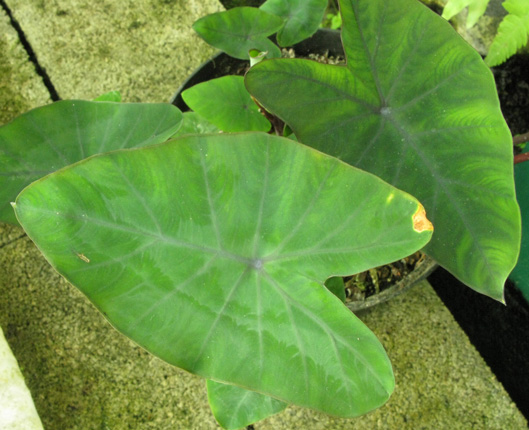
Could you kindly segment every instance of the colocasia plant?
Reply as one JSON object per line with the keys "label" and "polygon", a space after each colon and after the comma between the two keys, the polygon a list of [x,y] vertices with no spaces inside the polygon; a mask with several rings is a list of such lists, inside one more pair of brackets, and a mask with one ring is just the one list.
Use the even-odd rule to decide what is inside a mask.
{"label": "colocasia plant", "polygon": [[[236,429],[280,411],[291,403],[342,417],[355,417],[383,405],[394,389],[394,378],[388,357],[377,339],[324,284],[328,278],[357,273],[404,257],[420,249],[475,290],[502,301],[503,283],[517,261],[520,238],[520,215],[514,192],[512,139],[501,113],[492,74],[479,55],[440,17],[415,0],[339,0],[346,65],[327,65],[301,59],[266,59],[253,66],[245,77],[225,77],[219,87],[214,81],[192,88],[185,97],[198,111],[184,115],[171,105],[120,103],[112,97],[96,101],[62,101],[26,113],[0,128],[0,219],[19,223],[53,267],[90,299],[114,327],[163,360],[207,379],[208,397],[217,420],[225,428]],[[264,37],[276,32],[279,44],[290,44],[311,34],[324,12],[323,1],[267,1],[262,9],[231,10],[197,22],[196,29],[207,39],[225,25],[229,34],[236,27],[242,53],[255,48],[276,56],[278,50]],[[277,136],[279,122],[287,125],[293,139]]]}

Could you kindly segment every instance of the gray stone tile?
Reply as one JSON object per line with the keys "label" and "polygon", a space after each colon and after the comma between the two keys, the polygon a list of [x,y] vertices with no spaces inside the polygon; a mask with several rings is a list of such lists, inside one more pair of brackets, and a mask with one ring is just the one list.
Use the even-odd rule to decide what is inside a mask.
{"label": "gray stone tile", "polygon": [[87,0],[8,0],[7,3],[36,53],[40,63],[46,70],[62,99],[73,98],[90,99],[108,91],[119,90],[126,102],[167,102],[188,74],[212,54],[213,50],[194,34],[191,25],[197,18],[223,8],[218,0],[148,0],[144,1],[122,0],[104,0],[95,2]]}
{"label": "gray stone tile", "polygon": [[4,10],[0,8],[0,121],[0,125],[6,123],[19,114],[37,106],[50,102],[49,95],[41,79],[35,71],[33,64],[28,61],[28,57],[20,42],[17,34],[11,25],[9,19]]}

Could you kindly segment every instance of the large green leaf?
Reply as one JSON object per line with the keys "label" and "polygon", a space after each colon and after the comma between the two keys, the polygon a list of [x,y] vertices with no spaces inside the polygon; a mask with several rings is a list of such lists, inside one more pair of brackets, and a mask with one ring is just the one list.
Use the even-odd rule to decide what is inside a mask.
{"label": "large green leaf", "polygon": [[196,21],[193,25],[193,29],[209,44],[225,52],[230,56],[244,60],[249,59],[249,52],[252,48],[261,51],[268,51],[270,57],[279,57],[281,53],[279,49],[268,37],[280,30],[283,25],[283,21],[280,17],[252,7],[237,7],[229,10],[208,15]]}
{"label": "large green leaf", "polygon": [[181,112],[170,104],[126,104],[105,102],[70,100],[58,102],[29,111],[0,128],[0,221],[15,223],[16,219],[10,204],[21,190],[31,182],[63,167],[95,154],[122,148],[140,147],[165,141],[179,128],[181,120]]}
{"label": "large green leaf", "polygon": [[256,392],[247,390],[231,385],[224,384],[207,380],[208,400],[212,411],[216,419],[222,427],[228,430],[234,430],[242,428],[282,411],[287,407],[286,403]]}
{"label": "large green leaf", "polygon": [[415,0],[340,0],[343,23],[342,37],[348,66],[325,65],[303,60],[268,60],[254,66],[246,76],[246,86],[263,106],[287,122],[300,141],[373,173],[417,197],[424,205],[437,230],[425,251],[464,282],[476,290],[501,300],[504,282],[517,260],[520,238],[520,216],[514,193],[512,139],[500,110],[493,77],[479,55],[441,18]]}
{"label": "large green leaf", "polygon": [[223,131],[228,132],[253,131],[268,131],[271,127],[270,122],[259,112],[259,108],[250,96],[244,85],[244,78],[240,76],[225,76],[200,83],[182,92],[182,98],[191,109]]}
{"label": "large green leaf", "polygon": [[18,196],[15,207],[18,220],[51,264],[65,277],[84,292],[116,328],[159,357],[179,367],[212,380],[228,383],[285,401],[341,416],[356,416],[382,405],[392,391],[394,384],[390,363],[377,338],[323,285],[330,275],[345,275],[399,259],[424,246],[432,234],[419,204],[413,197],[394,188],[374,176],[293,141],[261,133],[190,135],[155,147],[109,153],[86,160],[33,183]]}
{"label": "large green leaf", "polygon": [[259,9],[281,17],[285,20],[284,24],[277,34],[277,41],[280,46],[291,46],[313,35],[317,30],[321,23],[326,9],[328,5],[328,0],[291,0],[287,1],[281,0],[267,0]]}

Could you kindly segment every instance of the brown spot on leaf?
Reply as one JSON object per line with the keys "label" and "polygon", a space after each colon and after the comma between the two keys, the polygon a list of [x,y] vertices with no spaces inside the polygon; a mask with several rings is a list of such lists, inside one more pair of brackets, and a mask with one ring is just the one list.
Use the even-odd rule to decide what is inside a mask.
{"label": "brown spot on leaf", "polygon": [[77,257],[81,260],[87,263],[90,263],[90,259],[83,254],[81,253],[76,253]]}
{"label": "brown spot on leaf", "polygon": [[413,222],[413,226],[414,230],[418,232],[429,231],[433,231],[434,228],[432,224],[426,216],[426,212],[423,206],[420,203],[419,206],[412,218]]}

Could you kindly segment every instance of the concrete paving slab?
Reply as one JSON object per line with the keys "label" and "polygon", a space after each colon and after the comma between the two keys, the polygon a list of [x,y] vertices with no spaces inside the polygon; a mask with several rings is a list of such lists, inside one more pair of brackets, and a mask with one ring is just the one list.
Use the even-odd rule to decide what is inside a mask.
{"label": "concrete paving slab", "polygon": [[[54,272],[27,237],[17,239],[22,229],[0,224],[0,237],[5,245],[0,248],[0,321],[10,345],[22,368],[45,429],[219,429],[208,409],[204,380],[172,367],[153,357],[115,331],[83,296]],[[362,317],[384,344],[393,363],[397,382],[396,391],[386,406],[366,416],[353,420],[338,419],[296,407],[290,407],[282,413],[256,425],[255,430],[290,430],[295,428],[311,430],[380,429],[524,429],[527,423],[429,285],[424,284],[391,302],[381,305]]]}
{"label": "concrete paving slab", "polygon": [[7,340],[23,372],[45,429],[113,430],[140,429],[213,429],[218,428],[207,403],[205,382],[201,379],[175,368],[155,358],[114,330],[94,307],[74,288],[61,279],[41,256],[27,237],[16,239],[22,231],[19,227],[0,224],[0,237],[4,247],[0,246],[0,325],[3,329]]}
{"label": "concrete paving slab", "polygon": [[95,2],[88,0],[8,0],[6,2],[36,53],[40,64],[45,68],[59,95],[62,99],[73,98],[90,99],[112,90],[119,90],[126,102],[164,102],[169,100],[175,91],[189,73],[212,54],[213,50],[196,36],[191,28],[192,23],[201,16],[221,10],[222,6],[218,0],[103,0]]}
{"label": "concrete paving slab", "polygon": [[37,106],[50,102],[49,94],[41,79],[37,74],[33,65],[28,61],[28,57],[20,42],[17,34],[12,26],[6,13],[0,7],[0,125],[7,123],[16,116],[21,113]]}

